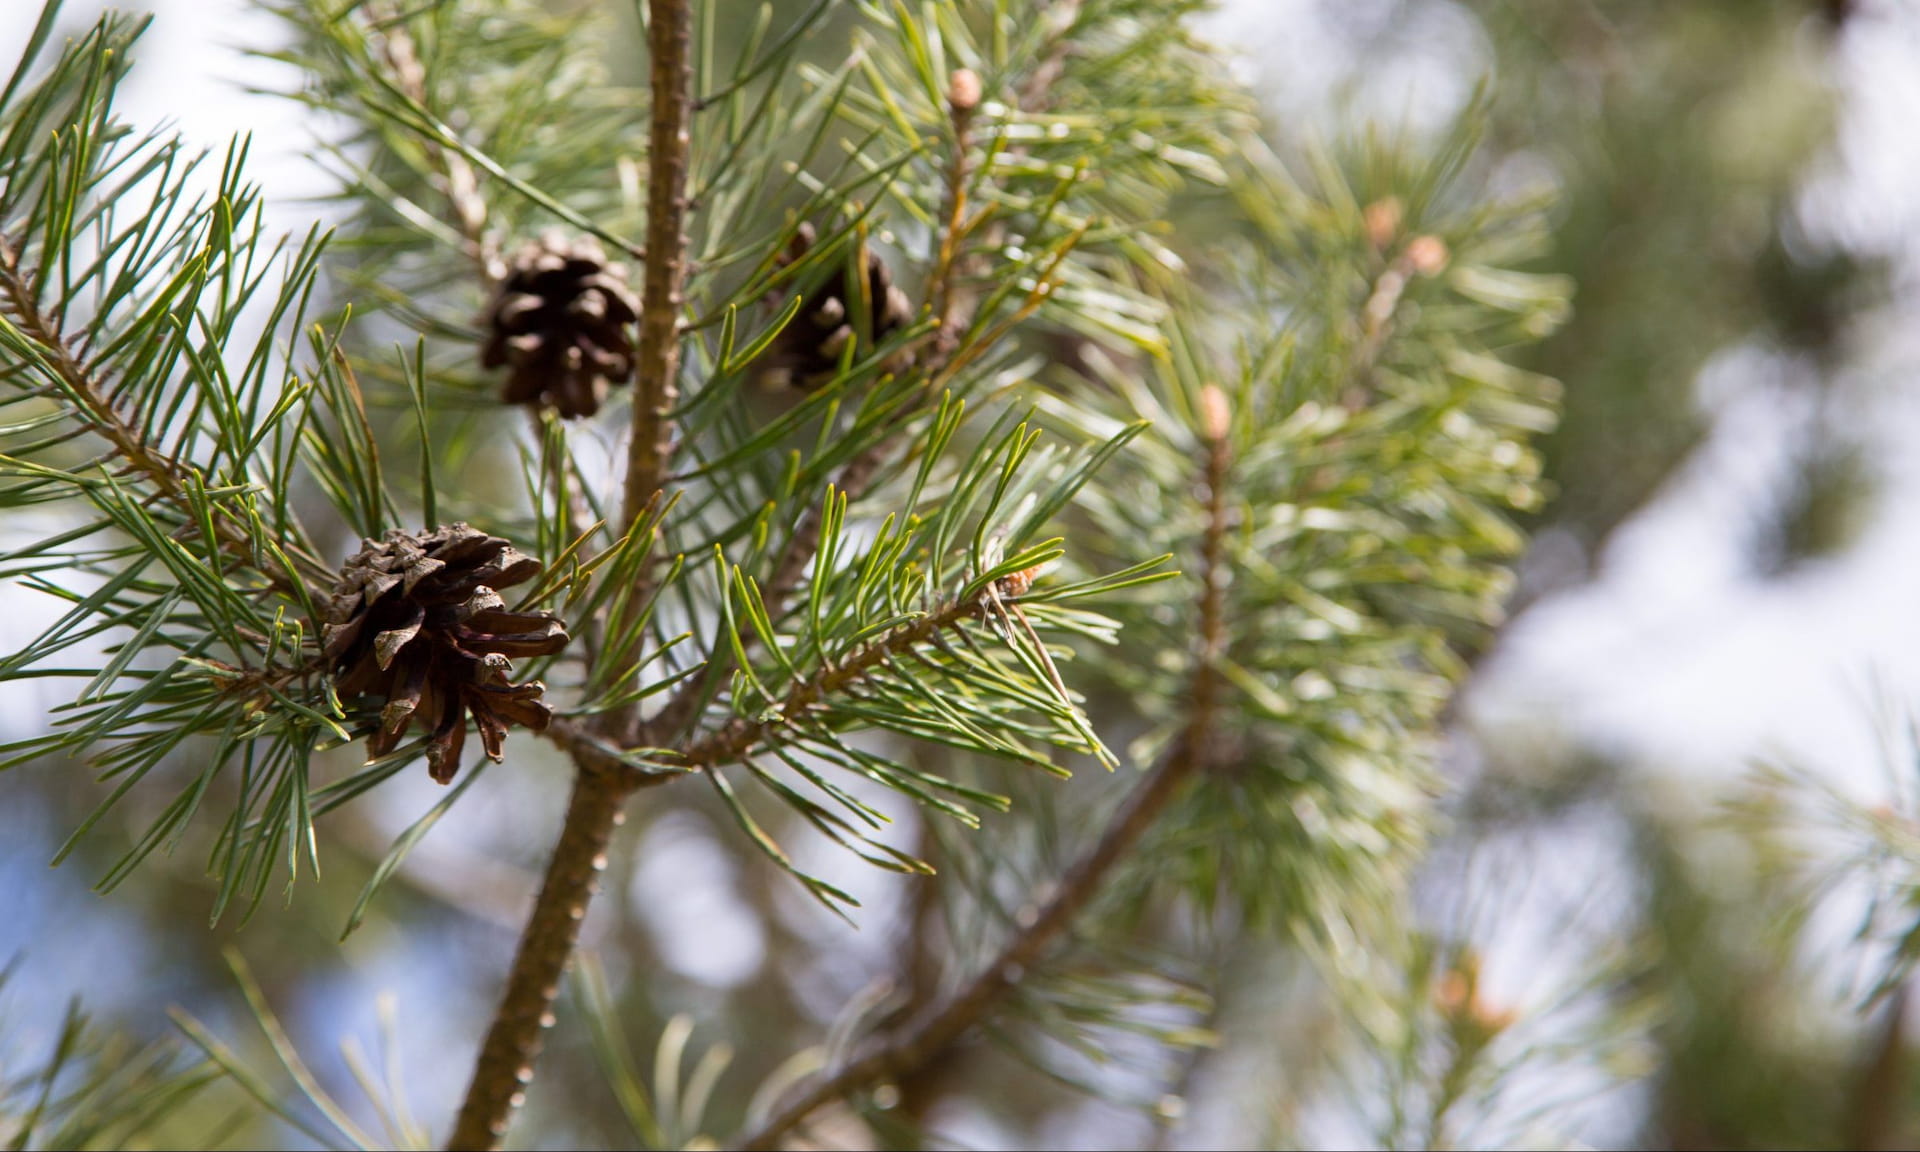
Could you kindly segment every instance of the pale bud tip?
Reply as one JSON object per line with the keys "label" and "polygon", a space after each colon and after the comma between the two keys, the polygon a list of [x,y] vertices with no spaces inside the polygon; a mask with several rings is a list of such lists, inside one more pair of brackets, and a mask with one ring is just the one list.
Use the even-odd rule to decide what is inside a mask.
{"label": "pale bud tip", "polygon": [[1427,276],[1433,276],[1444,270],[1450,258],[1450,252],[1444,241],[1432,235],[1421,235],[1410,241],[1406,249],[1405,258],[1409,266],[1417,273]]}
{"label": "pale bud tip", "polygon": [[1367,205],[1364,210],[1364,226],[1369,242],[1377,249],[1384,250],[1390,246],[1399,233],[1403,217],[1403,208],[1399,198],[1388,196]]}
{"label": "pale bud tip", "polygon": [[1202,431],[1209,441],[1221,441],[1227,438],[1231,423],[1231,409],[1225,393],[1215,385],[1207,384],[1200,390],[1199,401]]}
{"label": "pale bud tip", "polygon": [[983,95],[981,79],[973,70],[962,68],[951,73],[948,97],[951,110],[957,114],[971,113],[979,106]]}

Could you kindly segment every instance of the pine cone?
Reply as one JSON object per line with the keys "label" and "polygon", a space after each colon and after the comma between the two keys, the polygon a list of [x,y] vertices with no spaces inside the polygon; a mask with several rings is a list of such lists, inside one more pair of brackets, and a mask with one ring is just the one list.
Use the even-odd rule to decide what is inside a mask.
{"label": "pine cone", "polygon": [[[756,377],[765,385],[812,389],[828,382],[837,372],[842,352],[855,333],[856,304],[848,298],[848,277],[842,272],[831,273],[805,297],[798,313],[771,343],[756,365]],[[868,349],[913,321],[915,311],[908,297],[893,281],[889,267],[862,245],[857,248],[858,258],[865,261],[870,330],[860,341]],[[783,267],[804,258],[818,237],[811,224],[803,222],[779,262]]]}
{"label": "pine cone", "polygon": [[638,315],[638,303],[627,286],[625,265],[608,263],[603,249],[589,236],[571,242],[551,231],[518,252],[485,320],[490,333],[482,354],[483,367],[511,369],[501,399],[508,404],[551,402],[563,417],[589,416],[597,412],[610,386],[630,382],[634,367],[634,344],[629,326]]}
{"label": "pine cone", "polygon": [[534,578],[540,563],[515,551],[508,542],[459,523],[419,535],[390,531],[383,543],[371,543],[345,563],[328,610],[323,635],[323,655],[334,675],[336,691],[344,701],[365,696],[384,701],[377,726],[368,739],[369,760],[393,751],[417,718],[433,732],[427,752],[431,777],[445,785],[457,772],[469,712],[478,726],[486,753],[496,761],[502,759],[502,742],[510,723],[542,731],[552,718],[540,682],[510,683],[511,657],[553,654],[569,642],[563,624],[550,614],[510,612],[496,590]]}

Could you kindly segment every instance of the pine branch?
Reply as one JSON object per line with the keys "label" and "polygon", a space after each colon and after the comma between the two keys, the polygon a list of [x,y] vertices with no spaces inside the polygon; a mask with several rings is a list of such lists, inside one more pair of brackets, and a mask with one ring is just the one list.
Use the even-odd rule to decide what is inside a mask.
{"label": "pine branch", "polygon": [[[1445,267],[1449,256],[1445,244],[1433,236],[1419,235],[1405,242],[1403,249],[1373,283],[1359,317],[1360,343],[1354,359],[1352,394],[1345,398],[1351,407],[1360,408],[1369,403],[1376,389],[1378,367],[1393,331],[1395,319],[1410,281],[1417,275],[1435,275]],[[1397,227],[1398,206],[1394,205],[1381,213],[1395,218],[1392,226]]]}
{"label": "pine branch", "polygon": [[[70,350],[69,337],[41,307],[33,289],[34,273],[24,265],[18,250],[9,238],[0,234],[0,295],[18,327],[38,348],[69,393],[80,421],[110,444],[125,467],[152,482],[160,498],[174,507],[190,525],[198,515],[187,491],[190,467],[149,443],[136,426],[126,420],[111,400],[112,389],[92,374]],[[286,552],[305,572],[282,568],[254,546],[250,531],[216,506],[211,509],[212,527],[223,550],[267,577],[274,590],[299,603],[312,602],[331,582],[334,575],[315,559],[294,551]]]}
{"label": "pine branch", "polygon": [[[908,371],[920,373],[923,381],[915,398],[893,414],[893,430],[841,466],[832,487],[855,501],[865,496],[895,448],[899,429],[923,411],[970,356],[960,350],[960,337],[973,318],[971,308],[963,307],[957,282],[970,261],[963,241],[973,228],[967,219],[967,187],[974,173],[970,160],[974,120],[982,98],[981,81],[971,70],[959,69],[949,78],[948,107],[952,144],[945,168],[945,220],[935,264],[929,276],[924,307],[938,319],[933,338],[916,353]],[[761,590],[770,612],[778,619],[811,565],[821,543],[823,507],[807,505]],[[652,731],[656,737],[670,737],[684,730],[729,667],[724,657],[714,657],[707,672],[686,682],[655,717]],[[1036,110],[1044,105],[1065,57],[1060,49],[1081,0],[1064,0],[1058,7],[1068,18],[1056,24],[1045,60],[1020,88],[1020,110]],[[1009,322],[978,343],[984,349],[1033,313],[1070,248],[1060,253],[1041,278],[1042,290],[1032,294]]]}
{"label": "pine branch", "polygon": [[[921,410],[959,366],[959,336],[973,318],[970,311],[961,307],[955,280],[966,261],[962,240],[971,227],[966,223],[967,185],[972,171],[968,161],[973,121],[981,97],[979,77],[964,70],[950,79],[948,102],[954,146],[948,161],[946,187],[946,222],[935,267],[929,277],[928,302],[940,321],[933,341],[916,357],[915,368],[925,374],[926,383],[917,402],[903,408],[897,419],[902,422]],[[764,593],[771,608],[785,603],[807,570],[820,543],[821,509],[811,505],[790,537]],[[862,498],[894,447],[894,437],[885,437],[844,465],[833,486],[853,500]],[[1059,71],[1051,46],[1046,60],[1057,66],[1037,68],[1020,90],[1019,111],[1033,111],[1043,106]],[[1063,0],[1059,7],[1069,14],[1051,44],[1061,43],[1081,0]],[[1038,302],[1032,298],[1017,319],[1026,319]]]}
{"label": "pine branch", "polygon": [[690,163],[691,69],[690,60],[691,6],[688,0],[650,0],[648,32],[652,95],[649,143],[648,217],[632,441],[629,450],[622,529],[635,523],[666,480],[676,433],[669,414],[677,406],[680,357],[680,314],[686,271],[687,182]]}
{"label": "pine branch", "polygon": [[1224,547],[1230,519],[1226,499],[1230,455],[1227,439],[1231,417],[1223,393],[1210,385],[1202,393],[1203,436],[1209,450],[1202,475],[1208,495],[1208,517],[1201,545],[1198,651],[1189,685],[1189,716],[1183,733],[1114,815],[1097,843],[1066,872],[1052,895],[990,963],[960,991],[822,1078],[800,1097],[730,1145],[745,1150],[771,1150],[821,1106],[884,1082],[908,1076],[932,1062],[984,1021],[1006,995],[1043,962],[1082,911],[1100,895],[1117,864],[1128,857],[1183,783],[1209,763],[1219,692],[1218,659],[1226,644]]}
{"label": "pine branch", "polygon": [[1054,895],[985,969],[956,994],[825,1077],[798,1099],[729,1146],[750,1150],[778,1148],[783,1138],[823,1105],[887,1081],[909,1075],[934,1060],[981,1023],[1026,974],[1045,960],[1057,940],[1099,893],[1116,864],[1128,856],[1185,779],[1200,766],[1198,754],[1183,740],[1154,768],[1116,814],[1098,842],[1063,876]]}
{"label": "pine branch", "polygon": [[834,696],[842,694],[892,658],[916,650],[941,633],[981,614],[993,589],[990,584],[970,598],[955,600],[862,646],[840,661],[829,663],[793,686],[783,697],[773,717],[759,718],[738,717],[689,745],[680,755],[690,769],[711,769],[742,760],[777,731],[788,726]]}
{"label": "pine branch", "polygon": [[[573,797],[548,873],[510,970],[505,994],[483,1045],[449,1148],[497,1147],[532,1074],[561,978],[573,954],[610,838],[635,783],[634,775],[589,769],[589,759],[576,753],[577,774]],[[680,292],[685,278],[685,226],[691,96],[690,0],[650,0],[648,33],[652,83],[647,242],[632,442],[629,451],[622,529],[632,529],[657,498],[669,466],[675,432],[668,415],[678,402]],[[631,707],[608,715],[603,732],[634,727]],[[645,603],[650,597],[637,591],[630,603]]]}
{"label": "pine branch", "polygon": [[1040,15],[1049,25],[1047,38],[1039,55],[1040,63],[1034,68],[1018,91],[1019,108],[1026,112],[1044,112],[1050,106],[1053,86],[1063,72],[1072,43],[1071,32],[1078,20],[1083,0],[1053,0]]}

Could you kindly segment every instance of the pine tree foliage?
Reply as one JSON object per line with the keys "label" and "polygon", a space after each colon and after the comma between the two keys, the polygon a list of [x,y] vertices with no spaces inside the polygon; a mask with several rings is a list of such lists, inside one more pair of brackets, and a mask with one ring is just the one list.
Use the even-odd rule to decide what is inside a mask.
{"label": "pine tree foliage", "polygon": [[[277,240],[263,232],[258,190],[244,181],[244,142],[225,154],[210,194],[192,192],[207,158],[121,122],[112,103],[141,23],[109,15],[37,73],[31,51],[4,91],[5,183],[0,188],[0,343],[5,352],[7,507],[46,526],[6,551],[8,578],[70,605],[54,625],[4,662],[4,678],[73,682],[48,731],[8,746],[9,766],[60,754],[93,762],[112,785],[107,806],[166,762],[197,764],[141,844],[104,879],[110,886],[153,849],[176,841],[223,770],[241,777],[211,855],[222,882],[215,908],[258,900],[277,869],[292,875],[312,852],[311,816],[377,781],[386,767],[315,789],[306,770],[315,744],[350,734],[309,658],[316,581],[329,571],[295,498],[316,489],[348,524],[376,533],[391,517],[351,370],[323,330],[304,333],[322,239]],[[48,6],[31,45],[43,50],[58,12]],[[288,366],[294,342],[307,340],[308,370]]]}
{"label": "pine tree foliage", "polygon": [[[120,1147],[137,1144],[174,1122],[220,1075],[219,1069],[184,1058],[179,1044],[167,1039],[142,1046],[124,1035],[105,1031],[76,1003],[70,1003],[43,1055],[10,1044],[0,1068],[0,1137],[10,1149]],[[4,992],[13,973],[0,971],[0,992]],[[218,1135],[202,1126],[201,1136]],[[0,1017],[0,1029],[14,1030]]]}
{"label": "pine tree foliage", "polygon": [[[1227,612],[1235,627],[1216,665],[1231,688],[1213,728],[1230,769],[1194,789],[1154,850],[1163,877],[1176,877],[1203,901],[1226,888],[1253,917],[1337,930],[1356,907],[1378,906],[1419,842],[1432,776],[1431,724],[1510,587],[1506,565],[1523,539],[1506,514],[1538,503],[1538,465],[1527,440],[1553,423],[1553,383],[1503,365],[1500,352],[1548,332],[1566,303],[1566,284],[1513,269],[1537,254],[1544,232],[1538,204],[1494,205],[1471,188],[1472,118],[1428,155],[1373,141],[1345,165],[1323,151],[1300,158],[1310,177],[1293,177],[1272,153],[1255,151],[1234,182],[1255,247],[1205,299],[1184,304],[1171,356],[1141,376],[1109,369],[1088,404],[1109,418],[1146,419],[1152,426],[1107,488],[1083,502],[1094,539],[1118,562],[1161,549],[1192,557],[1201,526],[1180,477],[1193,475],[1206,383],[1223,380],[1233,414]],[[1188,720],[1179,684],[1193,673],[1189,659],[1100,666],[1121,676],[1114,687],[1149,706],[1135,755],[1150,761]],[[1150,651],[1181,653],[1197,600],[1190,576],[1128,602],[1121,631]],[[1266,332],[1248,322],[1261,312],[1281,318]],[[1242,313],[1220,308],[1221,298],[1245,300]]]}
{"label": "pine tree foliage", "polygon": [[[275,0],[303,86],[340,184],[337,233],[268,236],[241,142],[215,163],[123,121],[113,102],[141,24],[114,15],[57,49],[53,3],[0,102],[0,499],[30,530],[6,538],[5,576],[66,606],[57,624],[0,663],[0,681],[70,685],[48,728],[5,748],[6,768],[65,759],[99,771],[109,806],[137,787],[161,798],[151,830],[103,879],[114,884],[156,850],[207,846],[216,918],[317,867],[328,814],[427,755],[426,732],[358,766],[359,739],[401,730],[373,692],[343,700],[322,650],[329,592],[359,540],[467,523],[538,560],[500,613],[553,612],[574,642],[515,657],[515,680],[541,679],[555,714],[545,735],[579,767],[578,808],[598,789],[705,789],[749,844],[841,916],[856,898],[790,847],[805,835],[942,891],[954,946],[920,999],[888,1018],[850,1004],[835,1035],[756,1087],[729,1077],[719,1048],[689,1064],[691,1021],[668,1026],[645,1084],[602,978],[584,981],[590,1036],[637,1142],[666,1148],[703,1136],[768,1147],[842,1098],[911,1133],[920,1119],[874,1111],[962,1036],[986,1024],[1055,1076],[1094,1087],[1125,1035],[1163,1051],[1210,1042],[1209,963],[1173,925],[1291,940],[1337,970],[1391,932],[1432,816],[1434,730],[1452,687],[1498,617],[1521,536],[1508,516],[1541,500],[1530,438],[1553,426],[1554,385],[1506,362],[1563,315],[1569,285],[1523,269],[1543,250],[1543,208],[1488,192],[1477,106],[1442,140],[1276,145],[1185,23],[1199,4],[1133,0],[765,5],[744,25],[703,3],[693,34],[683,295],[640,300],[639,360],[659,322],[676,350],[594,405],[508,406],[481,359],[510,254],[550,233],[654,276],[667,258],[649,196],[674,159],[646,154],[660,80],[636,6]],[[765,360],[826,285],[851,320],[810,387],[769,387]],[[374,871],[351,928],[412,849],[482,778],[476,763]],[[368,1144],[303,1071],[253,993],[286,1071],[351,1144]],[[1051,795],[1077,769],[1112,777],[1093,813]],[[560,845],[550,877],[605,867],[603,840]],[[200,1026],[182,1024],[214,1065],[246,1085],[248,1068]],[[900,285],[912,319],[878,325],[874,283]],[[918,845],[892,823],[898,798],[934,820]]]}

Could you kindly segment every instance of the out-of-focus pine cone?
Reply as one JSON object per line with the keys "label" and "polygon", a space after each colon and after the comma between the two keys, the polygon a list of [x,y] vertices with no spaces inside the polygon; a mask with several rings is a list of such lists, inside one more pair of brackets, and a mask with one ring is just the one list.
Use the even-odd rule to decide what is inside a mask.
{"label": "out-of-focus pine cone", "polygon": [[502,398],[508,405],[550,402],[563,417],[587,416],[597,412],[611,386],[629,383],[634,369],[634,343],[630,327],[638,314],[638,303],[627,285],[625,265],[609,263],[602,248],[590,236],[571,240],[551,231],[516,254],[485,319],[489,335],[481,356],[486,368],[510,368]]}
{"label": "out-of-focus pine cone", "polygon": [[381,543],[370,542],[344,565],[327,613],[322,650],[342,700],[369,698],[383,702],[377,726],[368,738],[369,760],[393,751],[417,719],[432,733],[427,753],[432,778],[447,784],[457,771],[469,713],[477,724],[486,753],[497,762],[510,724],[542,731],[552,719],[539,681],[516,685],[509,680],[512,657],[546,655],[562,650],[569,638],[560,620],[545,612],[510,612],[496,590],[529,580],[540,572],[539,562],[516,551],[505,541],[458,522],[420,535],[391,531]]}
{"label": "out-of-focus pine cone", "polygon": [[[755,375],[765,386],[795,386],[806,390],[818,387],[833,378],[847,343],[855,338],[856,303],[848,298],[853,279],[843,270],[830,274],[804,298],[799,311],[768,347],[755,365]],[[860,342],[867,350],[914,320],[914,307],[905,293],[893,282],[889,266],[859,243],[855,259],[864,261],[869,331],[860,334]],[[785,267],[805,257],[818,238],[811,224],[803,222],[778,262]]]}

